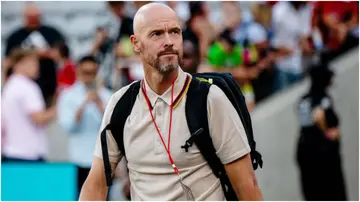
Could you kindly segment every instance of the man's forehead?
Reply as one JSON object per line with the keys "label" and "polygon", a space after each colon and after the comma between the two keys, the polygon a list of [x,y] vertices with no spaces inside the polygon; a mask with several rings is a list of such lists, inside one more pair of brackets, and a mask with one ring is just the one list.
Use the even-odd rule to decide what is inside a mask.
{"label": "man's forehead", "polygon": [[148,29],[167,29],[176,28],[180,28],[180,26],[178,22],[174,20],[166,19],[159,19],[157,20],[151,21],[144,26],[146,26],[147,24]]}

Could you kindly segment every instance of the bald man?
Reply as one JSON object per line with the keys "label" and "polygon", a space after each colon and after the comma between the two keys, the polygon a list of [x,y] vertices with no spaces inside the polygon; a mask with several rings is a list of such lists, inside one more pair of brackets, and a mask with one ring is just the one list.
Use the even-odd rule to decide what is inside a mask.
{"label": "bald man", "polygon": [[[212,171],[196,146],[190,147],[187,153],[180,147],[190,136],[190,132],[187,126],[185,111],[186,93],[192,76],[179,68],[183,56],[182,33],[176,13],[166,5],[157,3],[150,3],[140,8],[137,12],[134,19],[134,34],[130,37],[134,50],[141,56],[145,77],[141,82],[140,91],[124,127],[124,145],[131,186],[131,200],[164,200],[168,201],[179,200],[211,200],[215,201],[226,200],[219,180]],[[221,89],[212,84],[208,96],[208,113],[210,135],[219,158],[224,165],[231,182],[237,195],[240,200],[262,200],[261,193],[256,181],[249,154],[250,150],[243,126],[234,108]],[[93,164],[88,177],[82,188],[80,200],[105,200],[108,192],[104,170],[102,147],[99,134],[95,148]],[[124,155],[120,151],[115,140],[116,134],[106,132],[107,148],[112,171],[114,171],[118,163]],[[116,92],[112,97],[105,111],[101,131],[106,127],[110,120],[115,105],[129,88],[131,84]]]}
{"label": "bald man", "polygon": [[41,12],[39,8],[33,3],[26,3],[24,11],[24,16],[25,26],[20,28],[16,30],[10,35],[6,41],[5,56],[5,60],[8,66],[4,68],[6,72],[8,68],[12,66],[12,61],[10,61],[8,56],[12,53],[11,52],[17,48],[22,47],[34,48],[40,60],[40,75],[36,82],[40,87],[44,98],[48,107],[49,107],[55,94],[57,85],[56,82],[56,63],[53,49],[52,48],[54,45],[60,42],[65,42],[65,38],[58,30],[51,26],[46,25],[42,25],[41,20]]}

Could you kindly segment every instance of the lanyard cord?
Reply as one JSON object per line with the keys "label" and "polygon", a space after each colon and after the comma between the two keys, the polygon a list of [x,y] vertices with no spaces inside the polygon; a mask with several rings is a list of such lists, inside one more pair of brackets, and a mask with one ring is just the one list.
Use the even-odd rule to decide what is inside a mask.
{"label": "lanyard cord", "polygon": [[[153,116],[152,111],[151,103],[146,102],[152,119],[152,121],[157,131],[160,138],[167,153],[169,158],[170,163],[171,163],[175,173],[179,175],[180,174],[174,162],[170,153],[170,142],[172,123],[172,116],[173,98],[174,85],[175,79],[173,83],[172,81],[171,99],[170,110],[170,119],[168,135],[168,146],[167,148],[165,142],[157,125]],[[145,82],[143,82],[144,96],[145,96],[147,100],[149,100],[147,94],[146,89]]]}

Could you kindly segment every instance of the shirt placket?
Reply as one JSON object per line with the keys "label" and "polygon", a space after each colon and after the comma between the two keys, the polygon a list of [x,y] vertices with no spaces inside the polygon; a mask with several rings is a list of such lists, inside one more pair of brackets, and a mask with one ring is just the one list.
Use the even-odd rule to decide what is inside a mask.
{"label": "shirt placket", "polygon": [[[166,145],[167,147],[168,141],[168,133],[166,130],[167,127],[165,126],[167,125],[166,120],[167,120],[165,116],[166,115],[163,101],[160,99],[158,99],[155,104],[153,111],[155,117],[154,118],[161,134]],[[155,153],[158,154],[166,153],[165,147],[164,146],[161,140],[159,135],[156,130],[154,130],[155,134],[155,139],[154,137],[155,143]]]}

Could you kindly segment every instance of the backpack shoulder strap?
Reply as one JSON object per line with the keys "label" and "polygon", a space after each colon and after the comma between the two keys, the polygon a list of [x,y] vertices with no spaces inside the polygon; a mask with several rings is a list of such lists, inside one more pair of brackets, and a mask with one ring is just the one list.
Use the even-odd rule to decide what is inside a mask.
{"label": "backpack shoulder strap", "polygon": [[258,166],[262,167],[263,163],[261,154],[256,150],[256,144],[253,133],[251,117],[247,108],[245,98],[242,93],[238,85],[230,73],[222,73],[212,72],[210,73],[201,73],[193,74],[193,76],[207,79],[211,79],[213,83],[219,87],[225,94],[234,107],[238,114],[243,124],[248,140],[251,149],[250,153],[254,170],[258,169]]}
{"label": "backpack shoulder strap", "polygon": [[133,83],[125,93],[120,99],[115,106],[109,124],[102,130],[101,135],[101,140],[103,159],[105,171],[107,186],[112,186],[112,176],[111,165],[109,160],[107,144],[106,135],[106,130],[110,130],[122,154],[126,157],[123,140],[123,131],[125,123],[127,118],[131,112],[137,96],[139,92],[140,85],[140,81],[136,81],[138,82]]}
{"label": "backpack shoulder strap", "polygon": [[209,130],[209,126],[207,112],[207,98],[209,91],[211,85],[209,83],[200,81],[196,78],[193,77],[188,90],[187,95],[185,110],[187,122],[191,135],[191,137],[182,148],[186,150],[195,143],[205,160],[207,161],[215,176],[219,178],[226,198],[228,200],[238,200],[236,194],[233,189],[231,185],[230,181],[226,173],[224,166],[221,161],[218,157],[211,138]]}
{"label": "backpack shoulder strap", "polygon": [[141,81],[137,81],[131,85],[127,91],[121,98],[114,108],[110,123],[111,123],[111,127],[110,129],[117,143],[118,143],[119,149],[126,158],[126,153],[124,148],[123,137],[123,132],[125,124],[125,123],[132,110],[136,100],[136,98],[139,92],[140,86]]}
{"label": "backpack shoulder strap", "polygon": [[[207,115],[207,98],[210,87],[210,84],[200,81],[195,78],[193,78],[188,89],[185,110],[188,127],[191,133],[191,137],[186,143],[185,148],[188,144],[190,147],[194,141],[195,143],[203,155],[205,150],[209,152],[204,157],[208,162],[213,171],[217,171],[220,169],[213,167],[218,164],[218,161],[213,159],[218,159],[215,153],[216,151],[213,146],[211,138],[209,134],[208,120]],[[219,173],[214,172],[215,176]],[[198,141],[199,138],[202,141]],[[214,163],[210,162],[217,161]],[[187,148],[184,149],[187,150]]]}

